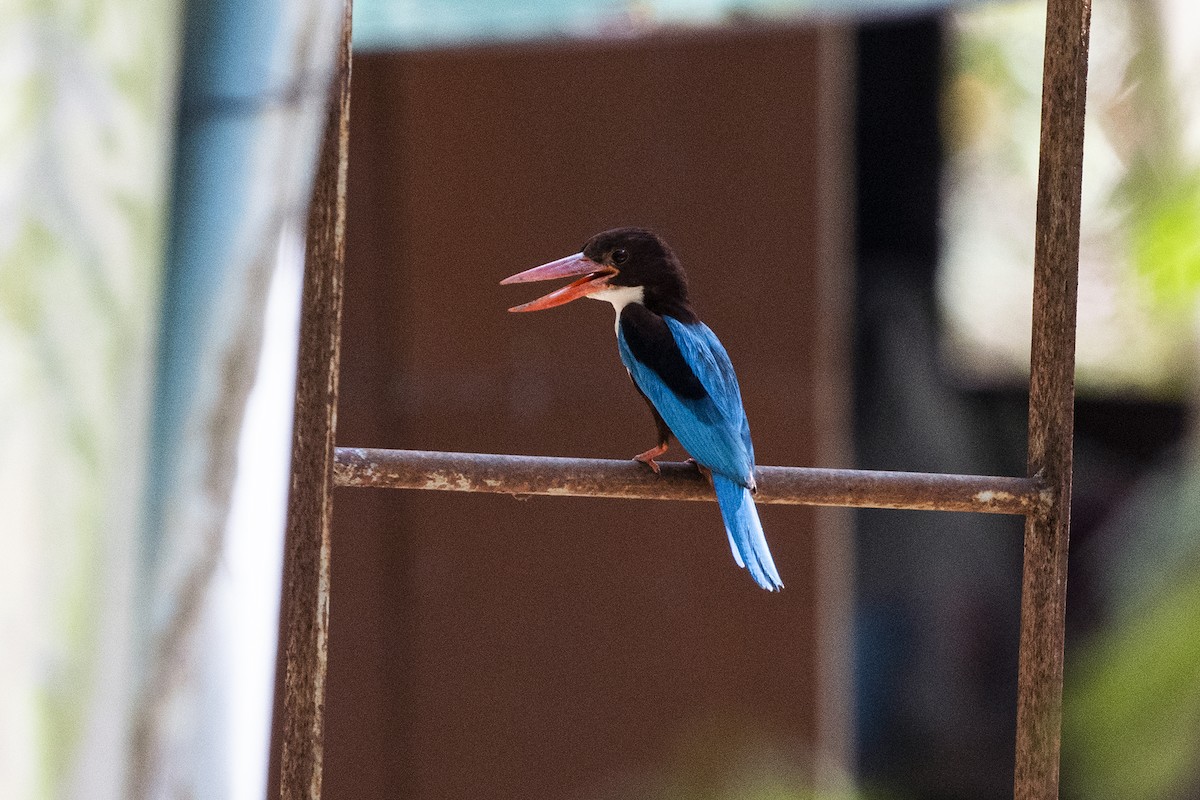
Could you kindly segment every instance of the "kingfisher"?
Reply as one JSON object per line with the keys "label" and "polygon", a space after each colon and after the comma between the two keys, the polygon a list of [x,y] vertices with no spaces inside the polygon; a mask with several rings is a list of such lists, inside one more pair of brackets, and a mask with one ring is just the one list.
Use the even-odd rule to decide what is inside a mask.
{"label": "kingfisher", "polygon": [[771,555],[753,499],[756,489],[753,446],[738,383],[725,347],[695,313],[689,300],[687,279],[677,256],[661,237],[645,228],[627,227],[600,232],[585,243],[581,251],[505,278],[501,285],[575,277],[575,281],[532,301],[508,309],[513,313],[549,309],[583,297],[609,302],[616,311],[615,329],[620,359],[652,414],[657,430],[657,445],[633,457],[659,474],[655,459],[667,451],[671,437],[676,438],[714,488],[734,559],[764,590],[775,591],[784,587]]}

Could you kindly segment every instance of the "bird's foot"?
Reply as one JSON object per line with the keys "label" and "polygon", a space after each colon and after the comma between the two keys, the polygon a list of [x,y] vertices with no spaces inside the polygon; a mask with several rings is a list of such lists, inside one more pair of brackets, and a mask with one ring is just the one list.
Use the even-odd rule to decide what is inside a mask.
{"label": "bird's foot", "polygon": [[694,458],[690,457],[686,459],[685,463],[693,465],[701,475],[705,477],[710,486],[713,486],[712,473],[711,469],[699,464]]}
{"label": "bird's foot", "polygon": [[634,456],[633,460],[641,462],[647,465],[656,475],[661,473],[660,467],[654,459],[660,456],[667,451],[668,446],[665,442],[660,444],[640,454]]}

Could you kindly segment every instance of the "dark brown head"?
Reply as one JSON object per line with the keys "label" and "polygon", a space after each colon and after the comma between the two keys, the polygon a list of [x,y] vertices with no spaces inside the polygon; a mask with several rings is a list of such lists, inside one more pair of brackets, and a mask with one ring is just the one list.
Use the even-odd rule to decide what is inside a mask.
{"label": "dark brown head", "polygon": [[[514,307],[511,311],[532,311],[553,307],[589,295],[617,304],[630,301],[641,302],[656,314],[673,316],[685,322],[695,321],[696,317],[690,306],[686,276],[675,254],[660,236],[647,229],[629,227],[609,230],[594,236],[586,242],[579,253],[512,276],[501,282],[505,284],[583,275],[579,280],[529,303]],[[623,288],[640,289],[640,293],[615,291]]]}

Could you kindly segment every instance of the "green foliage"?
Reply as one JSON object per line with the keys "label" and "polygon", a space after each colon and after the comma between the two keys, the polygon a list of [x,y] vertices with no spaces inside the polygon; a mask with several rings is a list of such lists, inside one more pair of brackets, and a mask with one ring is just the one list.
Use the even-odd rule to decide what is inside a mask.
{"label": "green foliage", "polygon": [[[677,738],[656,770],[648,774],[626,776],[628,781],[593,795],[600,798],[637,796],[657,800],[863,800],[867,797],[855,787],[849,775],[826,776],[827,786],[818,787],[814,776],[815,764],[795,741],[782,740],[763,729],[762,725],[739,714],[719,712],[683,723]],[[870,795],[877,800],[885,800],[883,795]]]}
{"label": "green foliage", "polygon": [[[145,468],[137,450],[149,378],[151,345],[165,217],[175,60],[177,4],[172,0],[113,0],[50,4],[20,0],[0,22],[0,97],[0,321],[0,507],[4,515],[0,528],[10,573],[0,567],[0,628],[7,632],[0,677],[11,704],[0,701],[0,741],[20,743],[21,749],[0,747],[0,798],[65,797],[72,788],[91,797],[114,797],[98,763],[82,764],[80,743],[98,730],[115,730],[111,719],[123,686],[104,684],[118,659],[129,623],[121,613],[129,577],[118,557],[131,549],[135,533],[138,474]],[[113,741],[108,758],[120,760],[123,742]]]}
{"label": "green foliage", "polygon": [[1200,638],[1195,633],[1200,614],[1200,572],[1194,572],[1184,580],[1171,584],[1138,618],[1127,620],[1077,655],[1082,667],[1072,673],[1065,707],[1064,740],[1070,765],[1069,780],[1080,796],[1101,800],[1152,800],[1179,797],[1196,775],[1197,758],[1200,753]]}
{"label": "green foliage", "polygon": [[1194,171],[1173,181],[1173,185],[1148,194],[1130,217],[1131,249],[1135,268],[1155,306],[1174,315],[1188,315],[1194,309],[1200,289],[1200,172]]}
{"label": "green foliage", "polygon": [[[1191,95],[1189,39],[1173,30],[1166,3],[1123,0],[1094,6],[1087,110],[1081,230],[1077,355],[1077,382],[1082,393],[1141,394],[1180,398],[1191,388],[1196,362],[1196,313],[1200,290],[1200,153],[1195,149],[1196,103]],[[1027,372],[1032,268],[1045,3],[983,4],[980,8],[954,12],[955,39],[949,57],[944,127],[949,150],[943,226],[945,246],[939,286],[954,365],[983,383],[1022,383]]]}
{"label": "green foliage", "polygon": [[1108,800],[1172,800],[1196,790],[1200,757],[1200,639],[1195,632],[1200,613],[1200,460],[1193,458],[1169,462],[1145,476],[1098,535],[1100,539],[1121,542],[1119,556],[1109,559],[1100,570],[1112,610],[1112,621],[1083,646],[1068,650],[1064,705],[1064,780],[1075,796]]}
{"label": "green foliage", "polygon": [[0,321],[13,326],[24,337],[36,335],[39,319],[39,309],[42,303],[39,275],[37,269],[19,268],[20,264],[46,264],[61,258],[63,248],[60,242],[46,226],[34,219],[23,226],[8,255],[12,260],[8,265],[0,264]]}

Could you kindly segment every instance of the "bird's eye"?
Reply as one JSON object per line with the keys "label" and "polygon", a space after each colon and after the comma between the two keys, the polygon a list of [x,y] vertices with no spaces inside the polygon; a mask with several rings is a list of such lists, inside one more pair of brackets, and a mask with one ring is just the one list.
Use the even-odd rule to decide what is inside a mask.
{"label": "bird's eye", "polygon": [[610,258],[613,264],[620,265],[626,262],[628,258],[628,252],[624,249],[616,249],[612,251]]}

